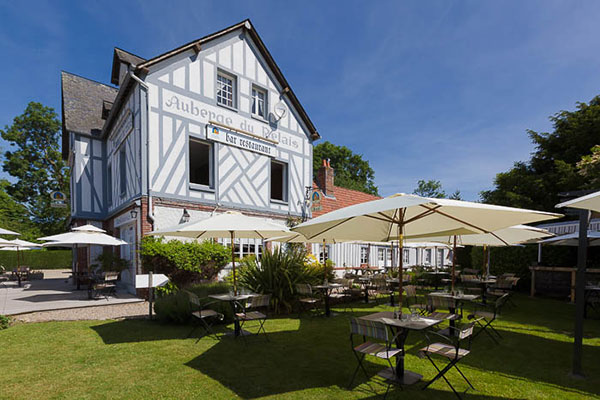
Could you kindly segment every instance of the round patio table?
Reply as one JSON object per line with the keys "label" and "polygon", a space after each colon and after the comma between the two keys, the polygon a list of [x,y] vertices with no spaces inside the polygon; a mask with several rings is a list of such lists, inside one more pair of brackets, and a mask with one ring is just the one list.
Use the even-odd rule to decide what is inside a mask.
{"label": "round patio table", "polygon": [[325,311],[325,316],[328,317],[335,316],[331,313],[330,308],[330,294],[332,289],[336,289],[342,287],[343,285],[335,283],[327,283],[329,284],[325,284],[312,286],[313,289],[316,289],[322,291],[324,297]]}
{"label": "round patio table", "polygon": [[229,303],[232,309],[234,317],[234,330],[233,334],[236,338],[242,335],[246,335],[251,333],[244,331],[241,330],[239,320],[235,316],[237,312],[237,303],[251,298],[257,295],[253,294],[240,294],[236,295],[229,293],[219,294],[210,295],[207,297],[214,299],[222,301]]}

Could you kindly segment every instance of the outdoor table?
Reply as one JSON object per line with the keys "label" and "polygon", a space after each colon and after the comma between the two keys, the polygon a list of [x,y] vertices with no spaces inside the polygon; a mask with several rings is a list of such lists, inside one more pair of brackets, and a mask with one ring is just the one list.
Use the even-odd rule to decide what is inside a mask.
{"label": "outdoor table", "polygon": [[87,280],[89,285],[89,275],[87,271],[66,271],[65,274],[70,274],[72,275],[77,286],[76,289],[80,291],[80,286],[82,282]]}
{"label": "outdoor table", "polygon": [[[444,297],[451,298],[455,300],[454,307],[449,307],[449,312],[456,315],[456,309],[459,308],[459,304],[465,301],[473,301],[480,297],[479,295],[464,294],[456,293],[458,292],[453,293],[445,292],[433,292],[428,295],[433,296],[440,296]],[[450,326],[455,327],[455,321],[451,319],[449,322]]]}
{"label": "outdoor table", "polygon": [[587,318],[587,311],[588,305],[591,305],[590,298],[591,297],[593,296],[600,297],[600,286],[592,285],[588,285],[585,287],[584,302],[584,318]]}
{"label": "outdoor table", "polygon": [[334,289],[342,287],[342,285],[340,284],[333,283],[329,283],[327,284],[312,286],[313,289],[317,289],[322,291],[324,296],[325,312],[325,316],[328,317],[332,316],[330,309],[330,293],[332,289]]}
{"label": "outdoor table", "polygon": [[257,295],[254,294],[241,294],[235,295],[228,293],[223,294],[218,294],[210,295],[207,297],[214,299],[222,301],[229,303],[233,311],[234,317],[234,337],[237,337],[243,334],[247,334],[247,332],[242,332],[240,327],[239,320],[234,316],[237,312],[237,302],[246,300]]}
{"label": "outdoor table", "polygon": [[371,282],[371,277],[367,276],[363,276],[365,277],[360,277],[358,278],[359,284],[363,286],[364,292],[364,302],[368,304],[369,302],[369,297],[368,292]]}
{"label": "outdoor table", "polygon": [[22,282],[23,278],[28,276],[30,272],[29,268],[25,268],[21,267],[19,268],[13,269],[12,273],[17,279],[18,283],[18,287],[22,287]]}
{"label": "outdoor table", "polygon": [[434,284],[435,290],[438,290],[439,286],[439,283],[443,282],[442,281],[442,277],[446,276],[450,276],[450,272],[436,271],[429,271],[424,273],[427,274],[425,275],[431,276]]}
{"label": "outdoor table", "polygon": [[487,289],[488,285],[497,283],[496,279],[485,278],[483,279],[479,279],[463,281],[466,283],[470,283],[474,284],[479,285],[482,291],[481,299],[483,304],[486,304],[487,297],[486,296]]}
{"label": "outdoor table", "polygon": [[396,364],[395,373],[391,368],[387,368],[379,372],[378,375],[401,385],[410,385],[418,382],[422,379],[422,375],[411,371],[405,370],[404,359],[404,345],[410,330],[421,331],[432,327],[442,322],[441,320],[418,316],[414,320],[411,315],[409,319],[395,319],[393,311],[385,311],[358,317],[361,319],[382,322],[391,328],[395,335],[397,334],[396,341],[396,347],[402,350],[399,356],[396,357]]}

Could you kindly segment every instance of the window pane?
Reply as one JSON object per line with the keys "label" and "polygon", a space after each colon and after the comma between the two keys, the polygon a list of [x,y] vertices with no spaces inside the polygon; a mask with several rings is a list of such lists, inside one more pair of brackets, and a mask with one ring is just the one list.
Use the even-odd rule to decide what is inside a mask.
{"label": "window pane", "polygon": [[285,193],[284,184],[286,176],[285,175],[285,165],[282,163],[271,161],[271,199],[285,201]]}
{"label": "window pane", "polygon": [[191,183],[209,186],[211,185],[210,179],[211,175],[210,168],[210,145],[190,139],[189,146],[190,183]]}

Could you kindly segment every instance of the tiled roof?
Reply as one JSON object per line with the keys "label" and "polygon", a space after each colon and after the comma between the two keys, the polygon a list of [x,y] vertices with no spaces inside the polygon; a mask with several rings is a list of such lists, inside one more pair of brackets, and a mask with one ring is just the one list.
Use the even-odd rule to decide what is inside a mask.
{"label": "tiled roof", "polygon": [[102,118],[103,101],[113,102],[118,92],[116,88],[72,74],[63,71],[61,74],[62,96],[63,142],[63,157],[68,158],[68,132],[74,132],[93,135],[99,135],[105,122]]}
{"label": "tiled roof", "polygon": [[318,190],[321,195],[320,205],[321,209],[317,211],[313,211],[311,216],[316,217],[332,211],[352,205],[374,200],[381,199],[381,197],[350,189],[334,186],[334,191],[335,197],[328,197],[323,194],[320,188],[313,181],[313,190]]}
{"label": "tiled roof", "polygon": [[114,49],[112,69],[111,78],[111,83],[118,85],[119,83],[119,75],[120,63],[123,63],[136,66],[145,62],[146,60],[134,54],[119,48],[115,47]]}

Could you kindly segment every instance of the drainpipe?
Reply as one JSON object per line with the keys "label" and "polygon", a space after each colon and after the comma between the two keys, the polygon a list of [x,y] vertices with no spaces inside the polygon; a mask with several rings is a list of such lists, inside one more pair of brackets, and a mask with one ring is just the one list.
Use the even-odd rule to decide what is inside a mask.
{"label": "drainpipe", "polygon": [[146,118],[147,122],[146,143],[147,169],[147,190],[148,192],[147,215],[150,220],[152,224],[152,228],[154,229],[155,218],[153,214],[153,202],[151,185],[150,170],[149,162],[150,154],[149,148],[150,148],[149,120],[149,86],[131,71],[137,67],[134,65],[130,65],[128,73],[130,77],[140,84],[140,86],[144,88],[146,92]]}

